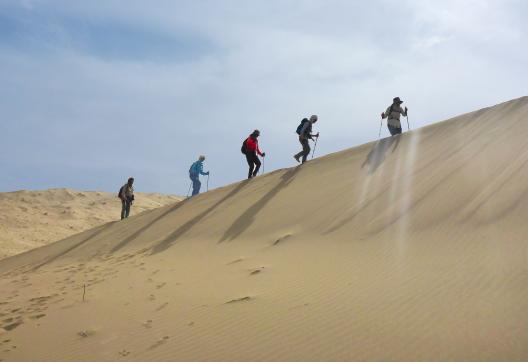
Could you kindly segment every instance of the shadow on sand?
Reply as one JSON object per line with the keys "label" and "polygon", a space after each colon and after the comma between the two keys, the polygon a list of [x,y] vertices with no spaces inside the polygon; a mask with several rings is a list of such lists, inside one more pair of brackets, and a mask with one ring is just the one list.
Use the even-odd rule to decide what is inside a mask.
{"label": "shadow on sand", "polygon": [[80,247],[89,241],[101,234],[115,224],[118,221],[114,221],[104,225],[98,228],[88,236],[80,241],[58,253],[58,254],[52,256],[40,263],[33,267],[32,270],[35,271],[43,266],[51,263],[57,259],[67,254],[75,249]]}
{"label": "shadow on sand", "polygon": [[379,140],[374,146],[369,153],[367,157],[362,165],[362,168],[368,167],[368,175],[375,173],[378,168],[383,164],[390,149],[393,147],[391,152],[394,152],[398,146],[402,135],[397,135]]}
{"label": "shadow on sand", "polygon": [[230,227],[225,233],[219,242],[223,242],[227,240],[233,240],[245,231],[254,221],[257,214],[282,190],[289,185],[302,166],[298,166],[285,172],[281,177],[279,182],[276,186],[242,214]]}
{"label": "shadow on sand", "polygon": [[156,218],[123,240],[113,248],[111,249],[111,253],[116,252],[140,236],[146,231],[159,221],[169,214],[177,210],[185,204],[190,199],[186,199],[181,201],[170,207],[160,215]]}
{"label": "shadow on sand", "polygon": [[197,224],[201,221],[209,214],[221,205],[239,192],[247,185],[250,180],[246,180],[241,182],[235,187],[225,196],[212,206],[196,216],[182,225],[163,240],[156,245],[152,249],[152,254],[160,253],[164,251],[173,245],[177,240],[191,229]]}

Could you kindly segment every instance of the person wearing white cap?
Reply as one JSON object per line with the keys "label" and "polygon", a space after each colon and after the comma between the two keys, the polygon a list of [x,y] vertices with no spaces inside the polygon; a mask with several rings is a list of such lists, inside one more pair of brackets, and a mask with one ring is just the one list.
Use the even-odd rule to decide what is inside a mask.
{"label": "person wearing white cap", "polygon": [[302,163],[305,163],[309,154],[310,154],[311,149],[309,144],[309,140],[312,139],[313,141],[313,137],[319,137],[319,133],[315,134],[312,134],[312,125],[318,121],[318,115],[313,115],[308,119],[304,118],[301,122],[297,129],[297,133],[299,136],[299,141],[304,149],[292,157],[298,162],[301,162],[300,159],[302,156]]}
{"label": "person wearing white cap", "polygon": [[390,132],[392,136],[402,133],[402,129],[400,119],[401,114],[406,117],[408,109],[407,107],[403,108],[401,106],[402,102],[398,96],[393,99],[393,104],[387,108],[385,112],[381,114],[382,119],[388,118],[387,125]]}

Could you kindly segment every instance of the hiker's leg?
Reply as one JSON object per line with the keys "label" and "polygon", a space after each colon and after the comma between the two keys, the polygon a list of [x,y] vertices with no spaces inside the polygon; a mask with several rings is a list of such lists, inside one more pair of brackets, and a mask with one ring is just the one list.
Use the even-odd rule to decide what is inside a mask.
{"label": "hiker's leg", "polygon": [[197,175],[193,175],[191,178],[193,187],[192,194],[192,196],[197,195],[199,192],[201,187],[201,183],[199,180],[199,176]]}
{"label": "hiker's leg", "polygon": [[309,140],[308,139],[304,139],[302,143],[303,147],[302,156],[303,154],[302,163],[306,162],[308,156],[309,156],[311,149],[309,144]]}
{"label": "hiker's leg", "polygon": [[395,127],[391,125],[388,125],[389,132],[391,133],[391,137],[392,136],[403,133],[402,132],[402,129],[398,127]]}
{"label": "hiker's leg", "polygon": [[254,164],[251,152],[246,154],[246,159],[249,167],[248,178],[249,180],[252,176],[254,168]]}
{"label": "hiker's leg", "polygon": [[198,176],[197,178],[193,180],[193,187],[192,196],[199,194],[201,186],[201,182],[199,181]]}
{"label": "hiker's leg", "polygon": [[126,212],[125,217],[128,218],[130,213],[131,203],[131,201],[130,200],[126,200],[125,204],[126,206]]}
{"label": "hiker's leg", "polygon": [[304,152],[304,144],[302,139],[300,138],[299,137],[299,141],[303,149],[301,151],[294,155],[295,159],[297,159],[297,160],[301,157],[303,156]]}
{"label": "hiker's leg", "polygon": [[125,217],[126,211],[126,204],[125,200],[121,200],[122,202],[121,219],[122,221]]}
{"label": "hiker's leg", "polygon": [[257,175],[261,166],[261,162],[256,154],[254,155],[254,159],[253,161],[256,166],[254,171],[252,175],[254,178]]}

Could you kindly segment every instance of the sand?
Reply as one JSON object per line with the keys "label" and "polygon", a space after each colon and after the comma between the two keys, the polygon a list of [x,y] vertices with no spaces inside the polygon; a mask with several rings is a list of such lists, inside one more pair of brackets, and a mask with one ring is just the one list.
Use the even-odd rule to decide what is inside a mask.
{"label": "sand", "polygon": [[528,223],[524,222],[528,211],[528,97],[524,97],[404,134],[316,159],[303,166],[273,172],[258,178],[221,188],[180,203],[147,212],[122,222],[114,222],[0,262],[1,317],[0,358],[6,361],[219,361],[528,361]]}
{"label": "sand", "polygon": [[[120,218],[121,203],[114,193],[78,191],[69,189],[51,189],[39,191],[21,191],[0,193],[0,259],[27,251],[50,243]],[[132,208],[131,214],[138,214],[148,210],[171,204],[182,199],[178,197],[153,193],[138,193],[136,201]]]}

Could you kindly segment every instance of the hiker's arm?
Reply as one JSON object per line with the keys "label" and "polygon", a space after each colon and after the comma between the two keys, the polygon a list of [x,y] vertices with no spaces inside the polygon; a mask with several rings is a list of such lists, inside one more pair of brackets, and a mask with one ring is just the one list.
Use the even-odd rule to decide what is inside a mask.
{"label": "hiker's arm", "polygon": [[406,117],[407,117],[408,109],[406,106],[405,109],[402,110],[402,115]]}
{"label": "hiker's arm", "polygon": [[391,108],[392,107],[388,107],[386,111],[383,113],[382,114],[382,119],[388,118],[390,116]]}

